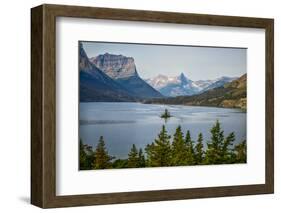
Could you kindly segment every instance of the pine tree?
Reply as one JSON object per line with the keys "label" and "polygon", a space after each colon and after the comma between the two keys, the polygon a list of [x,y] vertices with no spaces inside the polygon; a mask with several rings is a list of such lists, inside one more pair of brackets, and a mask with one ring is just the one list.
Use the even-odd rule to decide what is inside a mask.
{"label": "pine tree", "polygon": [[86,159],[87,155],[86,157],[86,153],[84,149],[84,145],[81,139],[80,138],[79,147],[79,169],[81,170],[85,169],[85,165]]}
{"label": "pine tree", "polygon": [[232,149],[229,147],[232,146],[234,141],[235,141],[235,136],[234,132],[231,132],[226,138],[224,141],[223,146],[222,144],[221,157],[221,163],[232,163],[232,159],[233,153]]}
{"label": "pine tree", "polygon": [[221,160],[222,152],[222,148],[224,141],[224,133],[222,129],[221,131],[221,127],[219,121],[217,120],[215,124],[211,129],[210,131],[211,133],[211,141],[208,143],[207,144],[208,147],[206,152],[205,161],[206,164],[218,164],[222,163]]}
{"label": "pine tree", "polygon": [[154,143],[150,144],[149,144],[146,146],[147,160],[149,166],[153,167],[170,166],[171,164],[171,152],[170,137],[167,132],[164,125],[163,124],[160,134],[159,134],[157,139],[155,139]]}
{"label": "pine tree", "polygon": [[138,167],[140,167],[141,168],[146,166],[145,163],[145,157],[141,148],[139,149],[138,158]]}
{"label": "pine tree", "polygon": [[194,165],[195,163],[195,156],[194,147],[194,143],[191,138],[190,131],[188,130],[186,134],[185,141],[187,152],[187,165]]}
{"label": "pine tree", "polygon": [[178,166],[187,165],[188,161],[187,156],[187,147],[183,137],[183,132],[182,134],[181,126],[178,126],[174,135],[172,145],[172,165],[174,166]]}
{"label": "pine tree", "polygon": [[112,163],[112,168],[128,168],[128,159],[117,159],[113,162]]}
{"label": "pine tree", "polygon": [[198,165],[202,164],[204,159],[203,160],[204,155],[203,157],[204,153],[203,148],[203,137],[202,133],[199,133],[196,146],[195,147],[195,152],[196,150],[195,154],[196,164],[200,164]]}
{"label": "pine tree", "polygon": [[84,145],[82,141],[80,138],[79,147],[79,170],[88,170],[93,169],[93,165],[95,160],[95,156],[92,147],[85,144]]}
{"label": "pine tree", "polygon": [[136,144],[133,144],[131,149],[128,155],[128,167],[131,168],[137,168],[139,163],[139,158],[138,154],[139,154],[137,149],[135,145]]}
{"label": "pine tree", "polygon": [[247,161],[247,149],[246,140],[244,140],[244,141],[239,144],[238,144],[234,147],[235,153],[235,163],[246,163]]}
{"label": "pine tree", "polygon": [[105,144],[103,137],[104,136],[100,136],[99,143],[98,143],[96,148],[95,155],[96,158],[94,168],[97,169],[103,169],[110,168],[110,162],[112,159],[111,155],[110,157],[106,149]]}
{"label": "pine tree", "polygon": [[152,144],[147,144],[145,148],[145,151],[147,155],[147,159],[146,162],[149,167],[151,167],[155,165],[156,166],[157,166],[155,162],[156,162],[156,150],[154,142],[150,143]]}

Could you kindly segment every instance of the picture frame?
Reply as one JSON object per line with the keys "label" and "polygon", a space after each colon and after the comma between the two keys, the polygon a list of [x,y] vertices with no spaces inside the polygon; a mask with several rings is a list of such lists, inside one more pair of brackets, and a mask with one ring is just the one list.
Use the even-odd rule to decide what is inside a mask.
{"label": "picture frame", "polygon": [[[274,19],[211,15],[180,13],[119,9],[74,6],[45,4],[31,9],[31,203],[36,206],[43,208],[48,208],[126,203],[160,201],[231,196],[262,194],[274,193]],[[57,115],[56,108],[56,19],[60,17],[95,19],[137,22],[165,23],[186,25],[213,26],[265,29],[265,84],[266,88],[265,95],[265,138],[260,140],[265,140],[265,184],[253,184],[226,186],[206,187],[140,191],[120,192],[87,194],[71,195],[65,195],[61,196],[56,194],[56,134],[58,133],[56,127],[56,119]]]}

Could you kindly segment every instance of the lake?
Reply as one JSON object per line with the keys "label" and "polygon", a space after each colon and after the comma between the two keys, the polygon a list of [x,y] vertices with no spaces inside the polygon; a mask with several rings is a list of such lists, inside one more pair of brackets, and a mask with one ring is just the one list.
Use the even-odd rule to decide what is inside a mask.
{"label": "lake", "polygon": [[[235,143],[239,143],[246,138],[246,113],[238,109],[233,109],[209,107],[170,105],[146,104],[127,102],[91,102],[89,103],[80,103],[79,116],[80,123],[79,128],[79,136],[85,144],[92,145],[94,148],[98,142],[100,136],[103,136],[108,150],[109,154],[118,158],[126,158],[132,144],[144,149],[147,144],[152,143],[159,133],[163,125],[165,125],[169,134],[173,135],[178,125],[181,125],[183,131],[185,136],[186,131],[190,130],[192,139],[196,141],[198,134],[202,132],[205,146],[210,137],[210,129],[218,118],[225,133],[225,136],[231,132],[235,132],[236,139]],[[159,117],[166,109],[168,109],[172,116],[166,121]]]}

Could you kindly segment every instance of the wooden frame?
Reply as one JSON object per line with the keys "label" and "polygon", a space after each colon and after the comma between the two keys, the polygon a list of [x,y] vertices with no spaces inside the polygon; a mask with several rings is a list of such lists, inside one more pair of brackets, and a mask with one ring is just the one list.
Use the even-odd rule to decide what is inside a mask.
{"label": "wooden frame", "polygon": [[[183,199],[198,198],[260,194],[274,193],[274,76],[274,22],[272,19],[207,15],[176,13],[133,10],[101,8],[54,5],[42,5],[31,9],[31,102],[31,184],[31,203],[37,206],[45,208],[90,205],[123,203],[140,202]],[[266,32],[266,134],[266,169],[265,184],[236,186],[199,188],[135,192],[113,193],[82,195],[56,196],[56,94],[56,86],[55,82],[56,72],[56,59],[55,55],[56,51],[56,17],[70,17],[120,20],[187,24],[256,28],[263,28]]]}

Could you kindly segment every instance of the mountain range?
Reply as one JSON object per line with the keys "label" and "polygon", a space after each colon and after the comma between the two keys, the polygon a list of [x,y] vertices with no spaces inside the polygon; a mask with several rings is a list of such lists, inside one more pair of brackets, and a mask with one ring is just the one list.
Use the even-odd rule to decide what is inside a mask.
{"label": "mountain range", "polygon": [[159,92],[165,96],[169,97],[184,96],[191,96],[193,95],[202,93],[208,90],[223,86],[224,84],[232,81],[238,78],[234,77],[225,77],[225,76],[212,80],[205,80],[193,81],[185,76],[182,72],[179,76],[171,77],[163,75],[159,75],[153,78],[145,80],[150,84],[150,85],[159,91]]}
{"label": "mountain range", "polygon": [[211,89],[199,94],[191,96],[184,96],[170,97],[158,99],[153,99],[145,101],[144,103],[151,104],[151,103],[164,104],[177,104],[182,105],[205,106],[223,107],[230,108],[236,108],[247,109],[247,75],[245,74],[240,77],[228,83],[226,83],[222,86]]}
{"label": "mountain range", "polygon": [[80,102],[103,101],[115,102],[120,101],[136,101],[151,98],[160,98],[164,96],[139,77],[133,58],[120,55],[105,54],[89,59],[81,43],[79,45],[79,67],[80,89]]}
{"label": "mountain range", "polygon": [[226,77],[222,77],[212,80],[205,80],[193,81],[187,77],[182,73],[178,76],[174,77],[170,77],[163,75],[159,75],[154,78],[143,80],[139,75],[135,63],[134,58],[121,55],[116,55],[107,53],[99,55],[95,57],[89,58],[84,49],[82,43],[79,43],[79,71],[80,91],[79,89],[80,102],[138,102],[151,103],[174,104],[200,105],[209,106],[232,107],[246,108],[246,74],[238,78]]}
{"label": "mountain range", "polygon": [[138,74],[134,60],[132,57],[128,57],[121,55],[117,55],[107,53],[94,57],[89,60],[107,75],[113,79],[118,83],[123,86],[126,90],[130,92],[132,96],[138,98],[142,99],[153,98],[158,98],[163,97],[163,95],[143,80]]}

